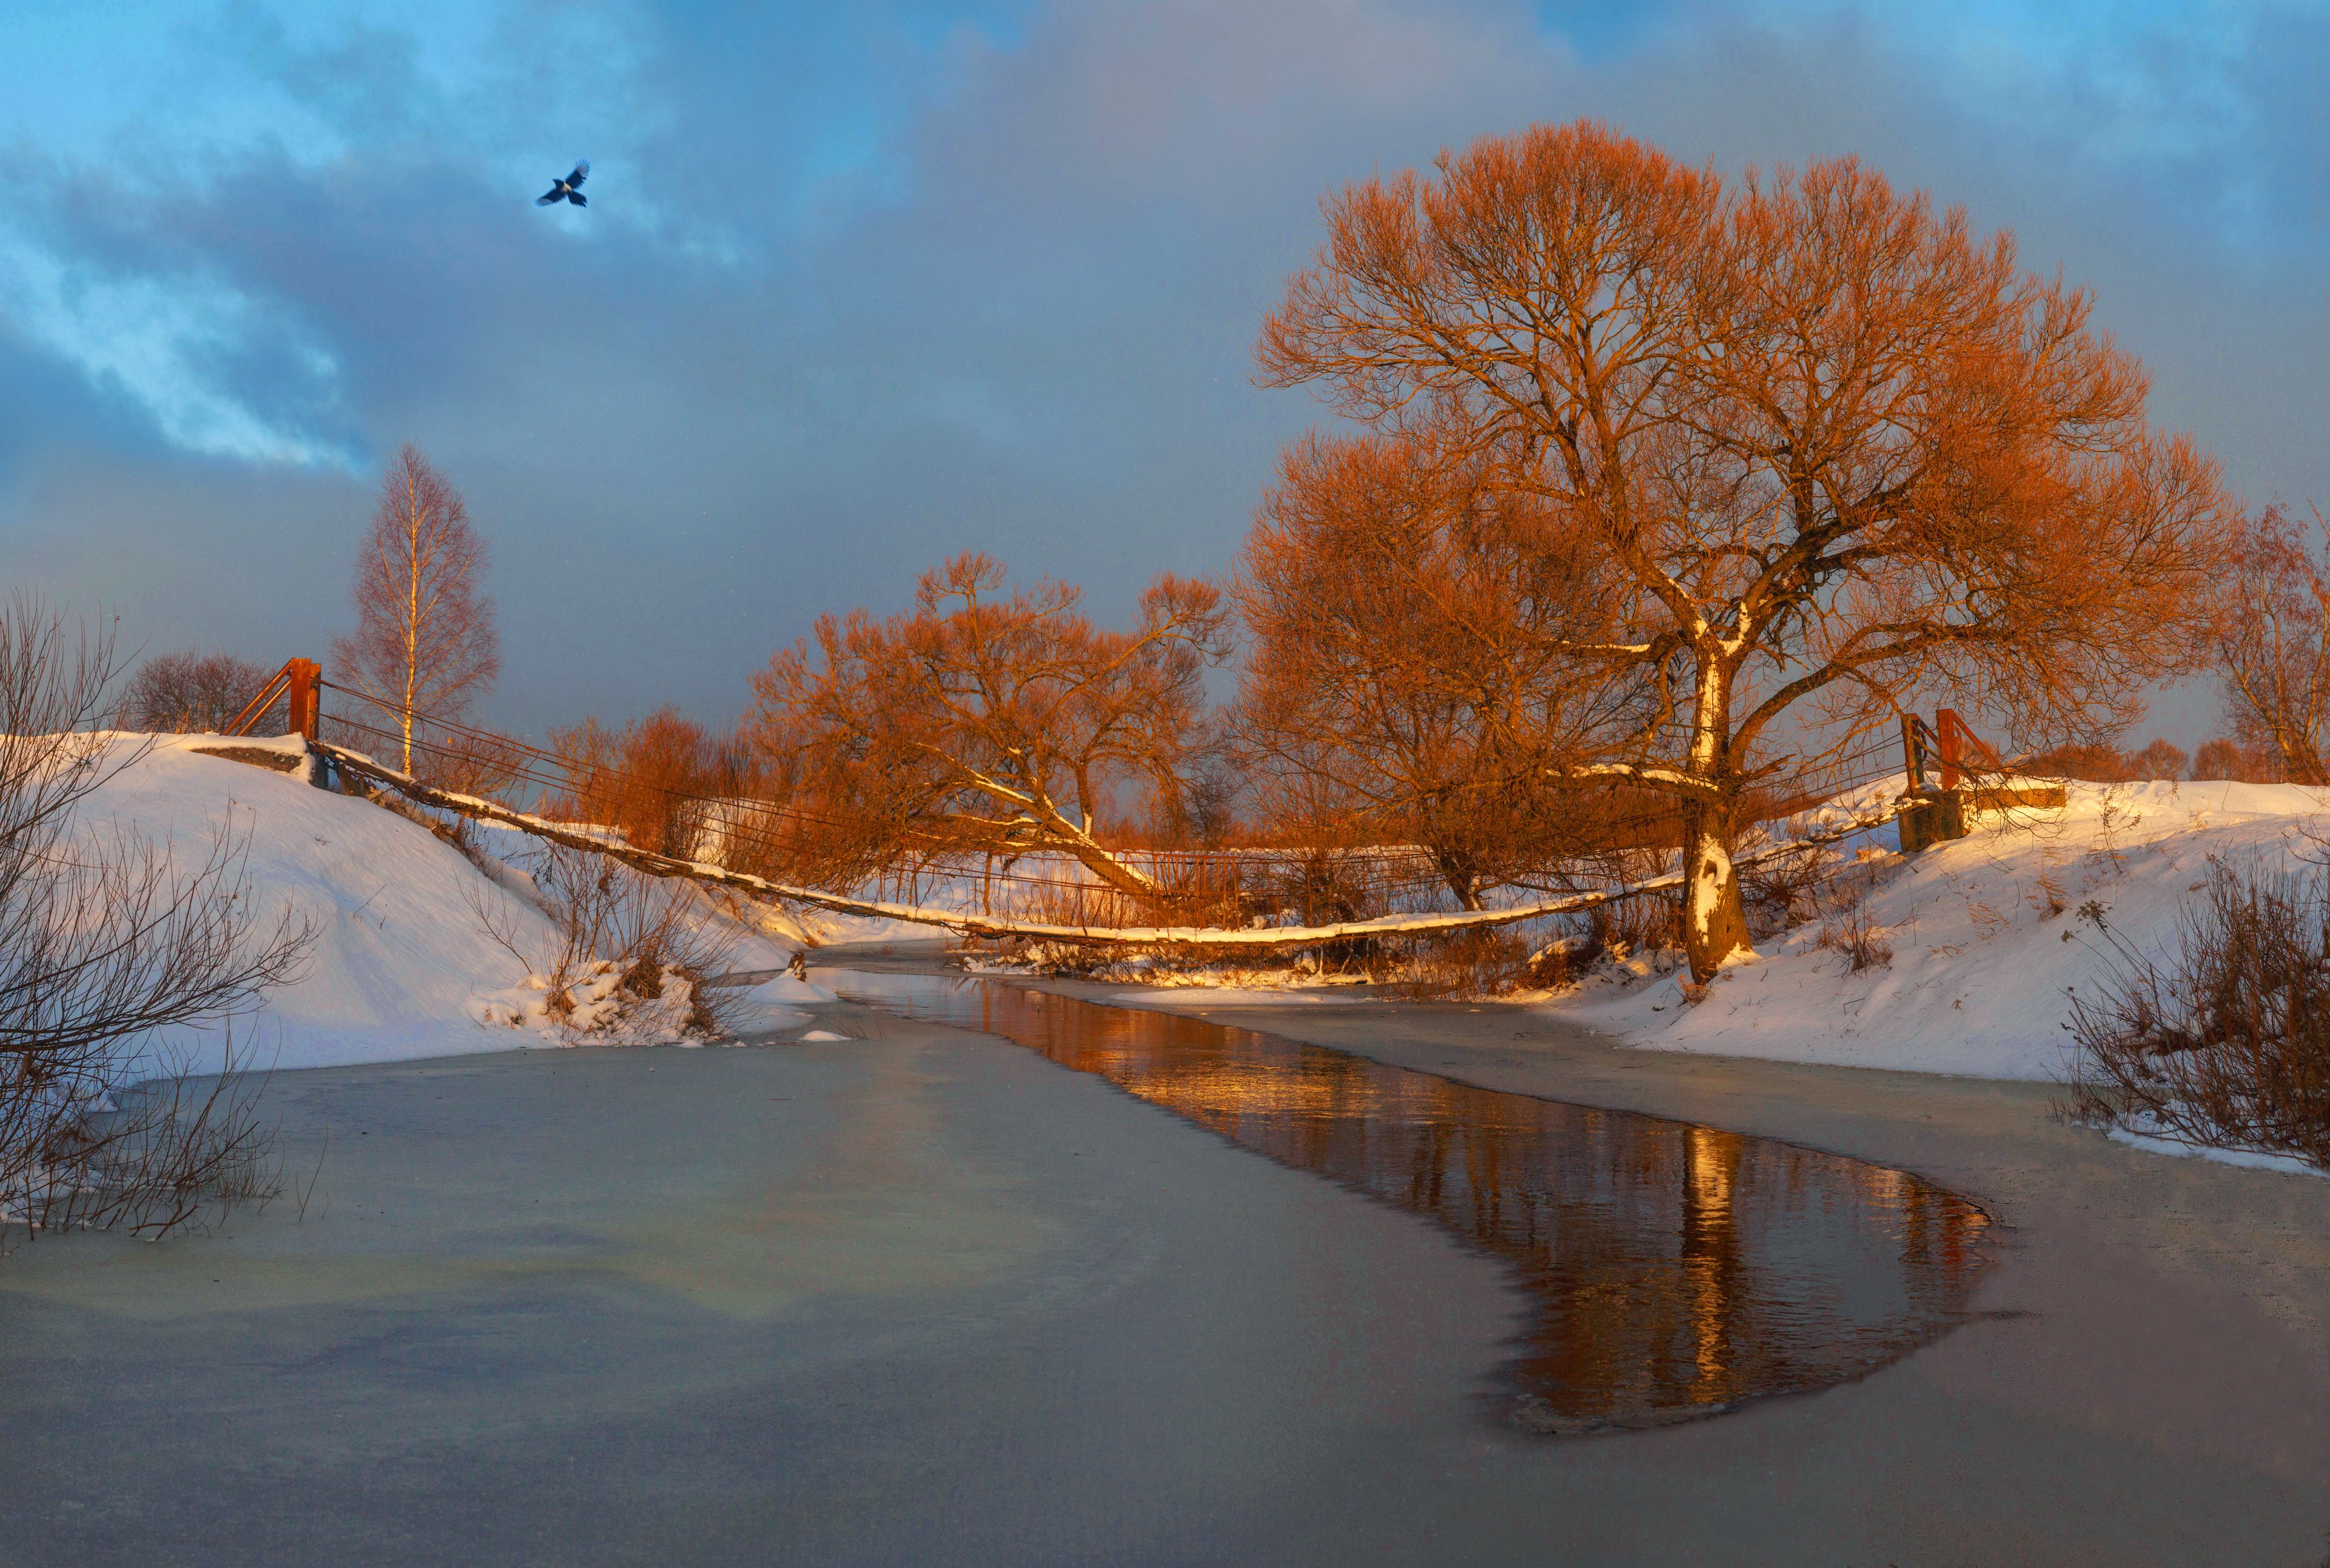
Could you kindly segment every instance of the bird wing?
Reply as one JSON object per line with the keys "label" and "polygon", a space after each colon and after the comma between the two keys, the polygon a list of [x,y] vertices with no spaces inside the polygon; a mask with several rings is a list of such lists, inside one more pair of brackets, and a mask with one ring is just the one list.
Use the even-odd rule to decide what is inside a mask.
{"label": "bird wing", "polygon": [[578,187],[583,184],[590,173],[590,165],[587,159],[579,161],[565,183],[569,185]]}
{"label": "bird wing", "polygon": [[554,204],[560,201],[565,193],[563,186],[554,185],[549,192],[536,199],[536,205],[545,206]]}

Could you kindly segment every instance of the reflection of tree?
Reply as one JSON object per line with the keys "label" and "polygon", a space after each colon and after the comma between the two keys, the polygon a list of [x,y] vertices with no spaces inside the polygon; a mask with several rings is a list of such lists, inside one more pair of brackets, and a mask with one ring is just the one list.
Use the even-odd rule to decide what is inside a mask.
{"label": "reflection of tree", "polygon": [[1501,1093],[1198,1019],[1101,1006],[1011,988],[981,987],[972,1024],[1038,1050],[1067,1067],[1098,1074],[1242,1146],[1339,1182],[1425,1218],[1513,1266],[1537,1305],[1512,1374],[1564,1421],[1619,1421],[1842,1380],[1890,1361],[1957,1316],[1970,1283],[1984,1216],[1958,1200],[1900,1172],[1714,1129]]}
{"label": "reflection of tree", "polygon": [[1732,1323],[1739,1264],[1738,1240],[1733,1222],[1732,1190],[1744,1139],[1737,1135],[1696,1126],[1683,1129],[1686,1172],[1682,1183],[1681,1259],[1690,1295],[1696,1374],[1688,1392],[1691,1403],[1725,1403],[1733,1394]]}

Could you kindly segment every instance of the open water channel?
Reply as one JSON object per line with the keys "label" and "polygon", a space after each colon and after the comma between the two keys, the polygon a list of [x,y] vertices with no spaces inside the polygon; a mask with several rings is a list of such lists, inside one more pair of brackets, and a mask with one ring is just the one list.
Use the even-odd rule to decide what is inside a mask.
{"label": "open water channel", "polygon": [[1191,1017],[1106,1006],[988,978],[830,968],[816,975],[850,1001],[1010,1040],[1211,1129],[1236,1145],[1409,1212],[1507,1265],[1533,1306],[1504,1378],[1516,1423],[1549,1433],[1656,1425],[1719,1413],[1758,1398],[1848,1382],[1899,1358],[1966,1319],[1987,1218],[1976,1206],[1917,1176],[1878,1165],[1696,1124],[1483,1089],[1336,1050]]}

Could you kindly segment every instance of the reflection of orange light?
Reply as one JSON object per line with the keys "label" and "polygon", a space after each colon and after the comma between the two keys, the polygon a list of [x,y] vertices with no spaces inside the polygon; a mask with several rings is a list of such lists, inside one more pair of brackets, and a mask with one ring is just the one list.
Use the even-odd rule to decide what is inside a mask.
{"label": "reflection of orange light", "polygon": [[1911,1195],[1906,1174],[1884,1167],[1862,1166],[1856,1174],[1860,1184],[1871,1197],[1880,1201],[1886,1206],[1898,1209],[1904,1206],[1904,1199]]}
{"label": "reflection of orange light", "polygon": [[[1961,1299],[1987,1217],[1913,1176],[1724,1131],[1530,1100],[1199,1020],[1098,1008],[1071,999],[980,987],[985,1025],[1259,1152],[1372,1193],[1513,1263],[1540,1302],[1520,1374],[1534,1397],[1566,1417],[1626,1416],[1634,1412],[1696,1405],[1702,1413],[1770,1388],[1814,1386],[1864,1362],[1870,1345],[1892,1355],[1890,1322],[1865,1324],[1823,1300],[1795,1302],[1772,1239],[1839,1233],[1846,1241],[1895,1242],[1915,1321],[1947,1315]],[[1681,1210],[1681,1244],[1661,1221]]]}
{"label": "reflection of orange light", "polygon": [[1693,1198],[1707,1212],[1719,1211],[1728,1225],[1731,1197],[1731,1172],[1729,1156],[1735,1155],[1739,1135],[1696,1126],[1686,1129],[1691,1147],[1690,1175]]}
{"label": "reflection of orange light", "polygon": [[1739,1136],[1708,1128],[1690,1127],[1685,1130],[1688,1145],[1687,1174],[1700,1255],[1691,1261],[1691,1311],[1696,1374],[1688,1398],[1694,1403],[1719,1403],[1730,1397],[1731,1381],[1729,1361],[1729,1261],[1732,1244],[1732,1174],[1741,1141]]}

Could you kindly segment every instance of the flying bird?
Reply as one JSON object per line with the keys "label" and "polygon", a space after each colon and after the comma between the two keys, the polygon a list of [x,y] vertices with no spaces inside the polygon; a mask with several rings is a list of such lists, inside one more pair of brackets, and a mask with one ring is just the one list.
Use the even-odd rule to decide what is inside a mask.
{"label": "flying bird", "polygon": [[587,201],[579,189],[588,176],[590,165],[587,160],[580,160],[569,175],[556,182],[547,193],[537,198],[537,206],[554,205],[563,199],[579,207],[587,206]]}

